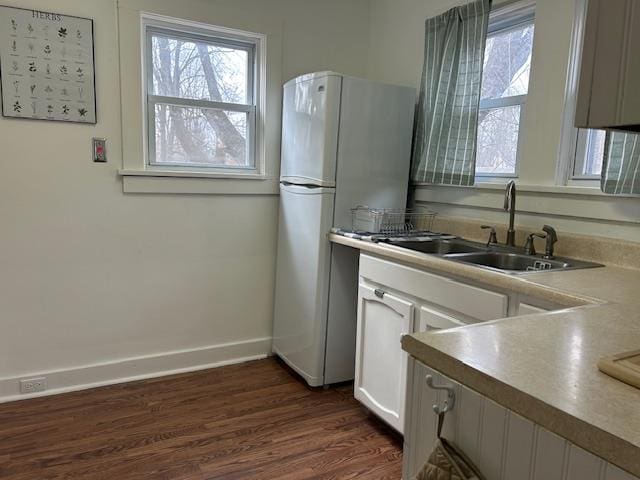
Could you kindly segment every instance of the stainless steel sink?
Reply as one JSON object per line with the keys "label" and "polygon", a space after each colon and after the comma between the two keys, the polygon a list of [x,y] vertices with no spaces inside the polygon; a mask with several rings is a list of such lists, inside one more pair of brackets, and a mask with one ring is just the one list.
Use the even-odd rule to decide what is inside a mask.
{"label": "stainless steel sink", "polygon": [[463,262],[503,271],[518,272],[541,271],[561,269],[566,269],[572,267],[572,264],[565,261],[544,259],[537,256],[526,255],[517,253],[492,251],[461,255],[448,255],[447,258]]}
{"label": "stainless steel sink", "polygon": [[520,253],[507,251],[490,251],[477,253],[445,255],[443,257],[455,261],[473,264],[486,269],[512,274],[518,274],[551,271],[568,270],[600,267],[601,265],[596,263],[578,260],[556,257],[553,259],[546,259],[539,255],[528,255]]}
{"label": "stainless steel sink", "polygon": [[500,245],[487,246],[483,244],[462,239],[435,239],[428,241],[398,241],[388,242],[392,245],[405,248],[427,254],[436,255],[449,260],[475,265],[480,268],[510,274],[524,274],[549,271],[561,271],[577,269],[600,267],[600,264],[567,258],[556,257],[552,259],[546,259],[541,255],[526,255],[522,249]]}
{"label": "stainless steel sink", "polygon": [[480,252],[487,252],[488,248],[480,244],[459,239],[450,240],[436,239],[429,241],[394,241],[389,243],[393,245],[424,253],[431,254],[441,255]]}

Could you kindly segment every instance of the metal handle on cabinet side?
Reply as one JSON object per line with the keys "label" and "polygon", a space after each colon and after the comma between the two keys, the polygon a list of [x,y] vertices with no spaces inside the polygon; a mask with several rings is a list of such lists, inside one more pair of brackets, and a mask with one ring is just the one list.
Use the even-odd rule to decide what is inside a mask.
{"label": "metal handle on cabinet side", "polygon": [[455,391],[454,387],[449,386],[445,385],[434,385],[433,375],[426,375],[426,382],[429,387],[435,390],[443,390],[447,392],[447,397],[444,403],[443,408],[436,404],[433,405],[433,409],[436,414],[440,415],[450,411],[454,408],[455,404]]}
{"label": "metal handle on cabinet side", "polygon": [[384,290],[378,288],[374,290],[374,294],[379,298],[381,299],[383,298],[385,294]]}

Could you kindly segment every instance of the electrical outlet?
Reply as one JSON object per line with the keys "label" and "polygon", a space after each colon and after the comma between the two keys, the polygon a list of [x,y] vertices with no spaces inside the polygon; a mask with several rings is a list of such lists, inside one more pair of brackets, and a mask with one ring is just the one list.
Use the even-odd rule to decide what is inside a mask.
{"label": "electrical outlet", "polygon": [[26,394],[44,391],[47,389],[46,377],[37,377],[33,378],[20,380],[20,393]]}
{"label": "electrical outlet", "polygon": [[97,163],[107,163],[106,138],[95,138],[95,136],[92,140],[92,152],[93,161]]}

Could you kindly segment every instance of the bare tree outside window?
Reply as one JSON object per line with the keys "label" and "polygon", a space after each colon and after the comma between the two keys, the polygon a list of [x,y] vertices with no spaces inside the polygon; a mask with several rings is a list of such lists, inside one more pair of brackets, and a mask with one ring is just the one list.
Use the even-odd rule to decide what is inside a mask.
{"label": "bare tree outside window", "polygon": [[515,176],[521,113],[528,91],[531,63],[531,58],[534,27],[532,23],[522,25],[490,34],[487,39],[485,54],[478,125],[478,147],[476,161],[476,174],[481,175]]}
{"label": "bare tree outside window", "polygon": [[149,41],[151,74],[149,95],[152,100],[149,113],[155,135],[151,138],[153,155],[150,163],[162,165],[209,166],[232,168],[253,168],[249,145],[253,108],[253,55],[252,46],[236,45],[232,42],[207,41],[187,36],[151,31]]}

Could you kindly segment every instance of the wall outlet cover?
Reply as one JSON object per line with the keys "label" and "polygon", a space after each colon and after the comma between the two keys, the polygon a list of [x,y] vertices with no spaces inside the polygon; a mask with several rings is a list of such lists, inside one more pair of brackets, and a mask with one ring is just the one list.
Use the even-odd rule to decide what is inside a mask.
{"label": "wall outlet cover", "polygon": [[47,390],[47,384],[46,377],[33,377],[35,378],[24,379],[20,380],[20,392],[25,394],[40,392]]}
{"label": "wall outlet cover", "polygon": [[106,138],[98,138],[94,137],[92,140],[92,156],[93,162],[100,163],[107,163]]}

